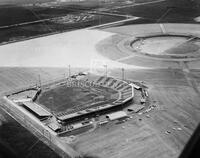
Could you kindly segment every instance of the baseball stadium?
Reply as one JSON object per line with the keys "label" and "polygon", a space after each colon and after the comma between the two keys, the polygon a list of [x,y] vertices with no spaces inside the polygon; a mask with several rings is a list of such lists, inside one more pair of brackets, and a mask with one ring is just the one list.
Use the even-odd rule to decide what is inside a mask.
{"label": "baseball stadium", "polygon": [[[31,126],[36,126],[39,131],[52,142],[56,144],[59,139],[73,136],[77,136],[88,131],[94,130],[103,124],[107,124],[108,122],[129,117],[128,112],[136,110],[138,111],[144,108],[144,104],[148,97],[148,94],[143,85],[139,83],[106,76],[100,76],[92,74],[88,74],[80,72],[81,73],[57,80],[53,82],[39,83],[35,85],[16,90],[5,95],[4,101],[10,104],[9,107],[11,111],[17,113],[19,119],[27,120],[25,121],[30,122]],[[139,91],[141,105],[134,107],[130,107],[130,103],[133,103],[133,100],[135,91]],[[71,155],[70,151],[65,149],[64,151],[69,155]],[[67,145],[61,143],[62,148]]]}
{"label": "baseball stadium", "polygon": [[30,0],[29,2],[22,0],[18,3],[13,0],[1,0],[0,5],[0,54],[0,147],[6,157],[41,157],[56,158],[60,157],[73,158],[176,158],[186,158],[184,152],[189,145],[191,137],[195,136],[194,131],[199,124],[200,116],[200,35],[200,3],[196,0],[79,0]]}

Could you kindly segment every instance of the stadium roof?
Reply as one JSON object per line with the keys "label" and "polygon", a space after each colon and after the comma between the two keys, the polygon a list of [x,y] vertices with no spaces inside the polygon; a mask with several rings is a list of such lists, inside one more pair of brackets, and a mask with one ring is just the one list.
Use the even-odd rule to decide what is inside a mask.
{"label": "stadium roof", "polygon": [[76,117],[84,115],[90,113],[103,110],[109,108],[114,107],[112,106],[117,106],[113,104],[105,104],[107,105],[102,105],[97,107],[93,107],[80,111],[73,113],[61,113],[57,114],[57,118],[60,120],[65,120]]}
{"label": "stadium roof", "polygon": [[24,105],[31,110],[37,114],[37,115],[42,116],[49,116],[52,114],[46,110],[39,105],[33,102],[23,102]]}

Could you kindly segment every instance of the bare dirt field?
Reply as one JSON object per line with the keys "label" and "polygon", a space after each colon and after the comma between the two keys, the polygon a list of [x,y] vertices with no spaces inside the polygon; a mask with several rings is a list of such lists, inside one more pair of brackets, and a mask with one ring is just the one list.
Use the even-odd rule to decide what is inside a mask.
{"label": "bare dirt field", "polygon": [[[198,124],[200,119],[199,94],[188,82],[183,73],[180,69],[158,70],[137,70],[127,71],[126,74],[127,79],[140,80],[144,81],[149,88],[150,97],[153,103],[156,104],[156,108],[149,112],[141,115],[135,114],[131,120],[121,124],[110,123],[90,133],[82,135],[74,145],[77,150],[87,155],[99,157],[114,157],[121,158],[125,157],[129,158],[136,157],[177,157],[180,153],[194,131]],[[117,70],[111,73],[112,76],[120,77],[120,72]],[[198,85],[200,81],[197,75],[195,80]],[[197,69],[194,74],[199,74]],[[191,69],[191,74],[194,73]],[[190,79],[194,80],[192,76]]]}
{"label": "bare dirt field", "polygon": [[175,153],[168,146],[164,144],[151,127],[143,122],[139,122],[135,116],[133,119],[123,124],[116,125],[108,124],[92,132],[82,136],[80,138],[75,146],[76,149],[86,155],[94,156],[99,157],[119,158],[148,157],[173,157]]}
{"label": "bare dirt field", "polygon": [[[131,47],[136,50],[140,51],[144,53],[151,54],[159,55],[166,54],[184,54],[197,51],[199,50],[199,46],[198,41],[196,42],[197,41],[186,43],[187,39],[188,40],[186,37],[172,36],[160,36],[162,37],[157,37],[149,38],[139,41],[132,43]],[[178,46],[178,47],[175,46],[179,45]]]}
{"label": "bare dirt field", "polygon": [[[199,87],[194,88],[192,83],[199,85],[200,81],[199,74],[199,70],[190,70],[187,74],[180,69],[146,69],[141,70],[134,69],[130,70],[126,70],[125,75],[127,79],[142,81],[149,87],[150,100],[155,101],[156,108],[149,112],[141,115],[133,114],[133,118],[124,123],[112,122],[91,132],[83,134],[77,137],[76,141],[73,145],[73,147],[84,155],[90,155],[98,157],[114,157],[121,158],[128,157],[126,158],[139,157],[177,157],[187,142],[200,120],[199,110],[199,103],[200,103],[198,91]],[[17,70],[19,77],[15,79],[15,85],[24,84],[20,81],[24,78],[23,74],[28,77],[31,73],[36,79],[38,74],[42,72],[41,78],[45,78],[45,76],[50,76],[52,77],[56,74],[63,74],[65,69],[46,69],[29,68],[23,69],[2,68],[0,72],[4,72],[4,80],[1,81],[2,84],[5,83],[5,77],[8,76],[7,79],[11,77],[5,72],[12,72]],[[109,71],[110,75],[120,78],[121,74],[120,69]],[[8,88],[6,89],[10,89],[10,86],[6,84]],[[28,83],[28,79],[27,81],[24,83]]]}
{"label": "bare dirt field", "polygon": [[[49,69],[50,71],[54,71],[54,73],[48,73],[48,67],[44,72],[44,69],[43,68],[39,69],[35,68],[31,69],[25,68],[10,68],[6,67],[0,69],[0,90],[2,92],[4,92],[18,88],[31,85],[38,83],[39,80],[38,75],[41,75],[41,79],[44,80],[50,80],[54,78],[57,78],[59,75],[61,78],[61,73],[55,71],[55,69]],[[55,75],[52,74],[56,73],[55,74]],[[63,71],[62,72],[63,74]],[[56,75],[57,73],[57,76]]]}
{"label": "bare dirt field", "polygon": [[[196,35],[198,39],[199,33],[199,26],[196,24],[147,24],[143,25],[131,25],[109,28],[103,30],[105,31],[115,33],[115,34],[99,42],[96,46],[98,52],[104,56],[109,58],[115,61],[117,61],[131,65],[144,66],[155,68],[155,67],[160,68],[168,68],[170,67],[175,68],[179,68],[179,62],[186,61],[194,67],[197,63],[199,52],[199,44],[198,40],[196,41],[192,41],[192,37],[190,40],[190,36]],[[166,34],[175,35],[182,36],[180,35],[185,35],[187,39],[181,38],[171,37],[171,36],[167,39]],[[136,38],[141,38],[144,37],[150,37],[148,40],[144,38],[143,40],[133,43],[129,40]],[[157,37],[151,37],[151,36],[159,35],[165,38],[157,40]],[[158,56],[160,58],[154,58]],[[169,40],[169,42],[165,41],[166,40]],[[132,47],[133,49],[128,48]],[[169,39],[172,38],[173,40]],[[195,67],[198,68],[198,66]]]}

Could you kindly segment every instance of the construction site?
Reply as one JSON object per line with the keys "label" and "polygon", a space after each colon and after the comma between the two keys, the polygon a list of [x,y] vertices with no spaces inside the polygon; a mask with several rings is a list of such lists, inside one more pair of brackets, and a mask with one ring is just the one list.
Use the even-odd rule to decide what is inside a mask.
{"label": "construction site", "polygon": [[[179,158],[200,122],[200,70],[200,29],[198,20],[200,16],[199,5],[198,1],[183,0],[176,2],[169,0],[110,0],[56,1],[46,0],[39,2],[34,0],[29,3],[22,2],[17,5],[12,1],[6,5],[2,2],[0,8],[4,14],[0,15],[0,19],[4,19],[0,25],[0,146],[3,152],[2,157],[43,157],[56,158],[60,157],[75,158]],[[11,11],[17,13],[12,16]]]}

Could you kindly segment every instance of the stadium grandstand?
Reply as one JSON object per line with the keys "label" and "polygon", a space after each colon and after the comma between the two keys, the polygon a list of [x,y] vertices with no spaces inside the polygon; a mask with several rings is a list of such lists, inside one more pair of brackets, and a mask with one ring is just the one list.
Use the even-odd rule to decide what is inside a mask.
{"label": "stadium grandstand", "polygon": [[[133,99],[134,95],[134,90],[135,86],[131,83],[126,81],[111,77],[104,76],[88,75],[78,75],[71,77],[50,83],[48,82],[45,84],[32,88],[25,88],[19,91],[14,92],[7,96],[8,99],[12,101],[18,106],[25,109],[28,113],[36,118],[43,124],[44,124],[57,135],[61,135],[75,130],[79,128],[92,128],[92,124],[89,122],[82,121],[86,118],[93,118],[98,115],[102,115],[119,110],[126,106]],[[63,100],[60,97],[60,89],[66,90],[70,83],[75,86],[84,86],[78,89],[84,92],[81,95],[86,93],[94,95],[95,97],[91,99],[91,98],[83,104],[79,105],[74,105],[70,103],[70,105],[68,108],[66,105],[67,100]],[[59,101],[55,101],[54,107],[57,108],[57,112],[53,110],[50,102],[56,98],[46,96],[48,91],[49,94],[54,94],[56,88],[59,91],[58,94]],[[44,95],[44,102],[41,102],[37,99]],[[63,96],[65,99],[68,92],[69,91],[65,91]],[[77,93],[76,87],[71,87],[70,92],[74,88]],[[49,100],[50,100],[48,107],[47,105]],[[77,99],[74,95],[75,100]]]}
{"label": "stadium grandstand", "polygon": [[84,82],[89,82],[90,84],[94,84],[94,85],[103,87],[111,89],[118,92],[118,98],[114,101],[112,103],[106,104],[92,103],[94,104],[86,107],[81,107],[77,109],[75,109],[71,111],[61,112],[57,114],[56,113],[56,117],[59,121],[63,122],[64,121],[69,121],[70,119],[74,119],[95,113],[105,110],[113,108],[117,106],[123,105],[132,100],[134,96],[134,87],[130,84],[125,81],[124,81],[110,77],[102,76],[100,77],[99,77],[95,80],[91,80],[88,78],[81,80],[81,82],[86,81]]}

